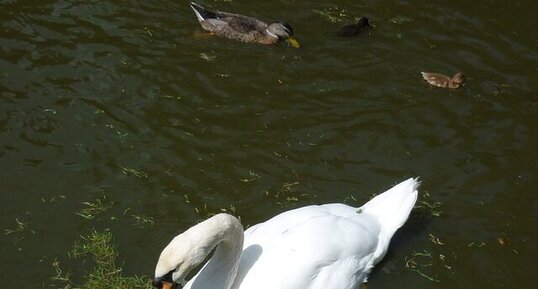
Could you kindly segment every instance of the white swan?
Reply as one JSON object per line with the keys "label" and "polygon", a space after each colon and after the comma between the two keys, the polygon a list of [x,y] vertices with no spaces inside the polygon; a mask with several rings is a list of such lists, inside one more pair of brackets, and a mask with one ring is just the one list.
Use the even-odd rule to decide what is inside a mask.
{"label": "white swan", "polygon": [[[418,179],[408,179],[374,198],[358,209],[342,204],[328,204],[317,206],[308,206],[284,212],[263,223],[257,224],[243,232],[243,227],[235,217],[227,214],[218,214],[192,227],[172,240],[161,253],[155,271],[154,287],[167,289],[184,286],[189,289],[356,289],[360,283],[365,282],[368,274],[375,264],[381,260],[387,251],[392,236],[406,221],[417,199]],[[213,256],[191,280],[185,281],[187,274],[204,260],[216,246]]]}

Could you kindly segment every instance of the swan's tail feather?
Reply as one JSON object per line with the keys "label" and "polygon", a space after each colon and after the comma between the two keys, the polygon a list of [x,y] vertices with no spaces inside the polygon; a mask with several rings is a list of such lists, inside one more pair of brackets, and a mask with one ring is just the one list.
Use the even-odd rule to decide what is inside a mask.
{"label": "swan's tail feather", "polygon": [[378,219],[384,231],[390,236],[405,223],[417,199],[418,194],[417,190],[420,184],[417,178],[411,178],[400,183],[388,190],[378,195],[358,209],[364,213],[367,213],[373,215]]}
{"label": "swan's tail feather", "polygon": [[220,16],[216,13],[212,11],[210,11],[206,9],[202,6],[196,3],[192,2],[191,1],[190,6],[192,8],[196,15],[199,22],[201,22],[205,20],[206,19],[218,19]]}

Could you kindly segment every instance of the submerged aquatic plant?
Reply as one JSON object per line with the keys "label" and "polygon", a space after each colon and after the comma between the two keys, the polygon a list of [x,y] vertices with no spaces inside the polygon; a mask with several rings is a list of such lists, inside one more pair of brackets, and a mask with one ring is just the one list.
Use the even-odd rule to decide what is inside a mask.
{"label": "submerged aquatic plant", "polygon": [[23,221],[20,220],[22,219],[17,218],[15,219],[16,225],[17,226],[12,229],[5,229],[4,231],[6,236],[7,235],[15,233],[19,233],[23,232],[27,229],[28,225],[28,223]]}
{"label": "submerged aquatic plant", "polygon": [[316,13],[326,20],[332,23],[337,23],[348,22],[358,20],[353,17],[349,15],[347,11],[336,6],[320,10],[314,9],[313,8],[312,12]]}
{"label": "submerged aquatic plant", "polygon": [[136,225],[141,228],[144,228],[148,226],[153,226],[155,223],[153,217],[149,216],[133,214],[129,215],[135,220],[135,225]]}
{"label": "submerged aquatic plant", "polygon": [[[20,217],[16,217],[15,220],[16,226],[12,228],[8,228],[4,229],[4,235],[9,236],[7,235],[12,236],[13,240],[13,243],[16,244],[30,234],[34,235],[35,231],[31,229],[30,228],[29,223],[24,220]],[[31,212],[27,211],[25,215],[31,215]],[[18,251],[23,250],[19,246]]]}
{"label": "submerged aquatic plant", "polygon": [[204,53],[200,53],[198,54],[199,58],[200,58],[208,62],[212,62],[216,57],[216,55],[211,55]]}
{"label": "submerged aquatic plant", "polygon": [[82,204],[86,206],[86,207],[82,209],[79,212],[75,213],[85,219],[90,220],[94,218],[98,215],[109,209],[113,206],[113,202],[107,200],[106,195],[103,195],[102,199],[100,198],[97,199],[93,202],[83,202]]}
{"label": "submerged aquatic plant", "polygon": [[399,24],[408,23],[413,21],[413,18],[412,18],[405,16],[399,15],[390,19],[389,22],[395,24]]}
{"label": "submerged aquatic plant", "polygon": [[300,184],[297,180],[293,182],[288,182],[283,184],[281,188],[273,192],[267,191],[265,193],[266,196],[271,196],[276,199],[276,203],[282,207],[288,207],[295,204],[303,197],[307,196],[307,194],[302,194],[297,190],[296,186]]}
{"label": "submerged aquatic plant", "polygon": [[428,218],[439,217],[441,216],[442,212],[441,208],[442,204],[441,202],[435,201],[433,200],[431,195],[427,192],[423,192],[425,193],[422,193],[417,205],[415,207],[419,212],[421,214]]}
{"label": "submerged aquatic plant", "polygon": [[[432,260],[433,258],[431,252],[425,250],[420,251],[422,252],[415,252],[406,258],[405,263],[405,268],[417,273],[421,276],[427,279],[432,282],[439,282],[439,279],[423,272],[424,268],[432,267]],[[423,259],[426,261],[421,260]]]}
{"label": "submerged aquatic plant", "polygon": [[116,260],[118,256],[118,252],[113,243],[113,236],[110,231],[106,230],[102,232],[93,231],[87,236],[83,236],[81,241],[76,242],[72,250],[69,254],[71,258],[76,259],[85,257],[93,259],[95,266],[80,279],[84,280],[82,285],[75,284],[70,280],[71,274],[68,270],[67,274],[60,267],[59,263],[56,259],[52,264],[56,274],[50,279],[60,282],[64,284],[63,288],[98,289],[148,289],[152,288],[150,278],[143,276],[123,276],[122,272],[122,268],[117,266]]}
{"label": "submerged aquatic plant", "polygon": [[145,171],[128,167],[121,167],[122,169],[122,173],[127,176],[131,176],[131,175],[141,179],[147,179],[148,177],[148,173],[145,172]]}

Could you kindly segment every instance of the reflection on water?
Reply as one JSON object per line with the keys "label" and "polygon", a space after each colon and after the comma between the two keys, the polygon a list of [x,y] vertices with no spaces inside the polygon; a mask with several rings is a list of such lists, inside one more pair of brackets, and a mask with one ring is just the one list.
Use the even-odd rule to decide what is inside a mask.
{"label": "reflection on water", "polygon": [[[50,263],[56,258],[69,264],[66,253],[76,239],[93,228],[110,228],[116,236],[125,273],[151,275],[158,253],[171,237],[211,213],[226,210],[240,216],[245,225],[251,225],[287,209],[311,203],[346,202],[359,204],[405,177],[422,176],[424,192],[441,204],[442,215],[425,223],[415,218],[396,236],[389,255],[368,283],[372,288],[432,286],[431,281],[404,266],[415,256],[416,269],[439,281],[438,288],[452,288],[456,286],[529,288],[530,272],[527,267],[538,253],[530,242],[535,239],[538,204],[535,199],[537,159],[537,24],[534,1],[494,4],[432,1],[423,4],[394,1],[380,3],[376,1],[315,3],[307,1],[261,3],[245,1],[203,3],[222,9],[256,16],[264,20],[287,19],[304,46],[300,49],[251,45],[199,35],[200,29],[187,4],[174,1],[12,1],[0,1],[0,173],[2,212],[0,223],[5,233],[0,251],[6,289],[22,283],[32,287],[46,287],[53,272]],[[368,16],[376,27],[367,35],[350,39],[335,38],[331,33],[338,27],[312,10],[332,9],[336,6],[352,16]],[[420,71],[464,72],[468,83],[457,91],[432,88],[421,79]],[[90,220],[75,214],[103,196],[114,205]],[[424,250],[432,254],[428,257],[412,255]],[[75,267],[73,274],[85,271]]]}

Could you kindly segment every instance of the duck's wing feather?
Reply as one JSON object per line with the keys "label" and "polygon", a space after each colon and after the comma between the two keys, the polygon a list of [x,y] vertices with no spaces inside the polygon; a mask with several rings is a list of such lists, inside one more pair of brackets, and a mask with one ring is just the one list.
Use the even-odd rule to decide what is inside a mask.
{"label": "duck's wing feather", "polygon": [[227,23],[230,28],[239,33],[251,33],[249,32],[264,30],[267,26],[266,24],[254,18],[242,16],[240,17],[227,17],[226,20]]}
{"label": "duck's wing feather", "polygon": [[267,26],[266,24],[254,18],[232,14],[238,17],[224,17],[217,19],[206,19],[200,23],[203,29],[210,32],[213,32],[220,36],[245,42],[254,42],[258,39],[262,39],[265,35],[264,32]]}
{"label": "duck's wing feather", "polygon": [[191,1],[190,6],[195,13],[199,22],[201,22],[208,19],[217,19],[221,17],[222,17],[222,13],[218,11],[213,11],[209,10],[202,6],[196,3],[192,2]]}
{"label": "duck's wing feather", "polygon": [[448,86],[451,79],[451,78],[445,75],[439,73],[425,72],[421,72],[423,78],[430,84],[434,86],[441,87],[446,87]]}
{"label": "duck's wing feather", "polygon": [[267,24],[259,20],[254,18],[241,15],[221,12],[216,18],[207,18],[203,19],[200,23],[203,29],[211,32],[231,34],[226,36],[233,38],[235,38],[230,36],[232,35],[245,35],[253,33],[262,33],[267,28]]}

